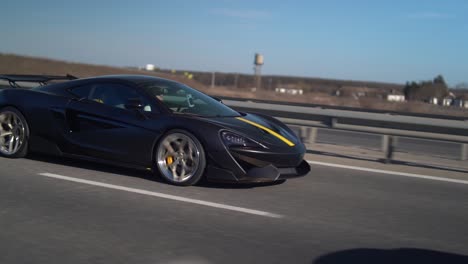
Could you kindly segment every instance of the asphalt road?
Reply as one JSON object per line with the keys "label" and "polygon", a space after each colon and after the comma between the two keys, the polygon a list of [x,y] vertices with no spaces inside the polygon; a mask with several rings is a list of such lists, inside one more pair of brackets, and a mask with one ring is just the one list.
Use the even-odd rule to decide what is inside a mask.
{"label": "asphalt road", "polygon": [[[0,158],[0,263],[319,263],[468,263],[468,185],[314,165],[310,175],[281,184],[261,186],[255,185],[240,186],[208,184],[185,188],[171,186],[157,181],[147,172],[130,170],[77,161],[38,156],[33,159],[12,160]],[[62,178],[45,177],[45,172]]]}

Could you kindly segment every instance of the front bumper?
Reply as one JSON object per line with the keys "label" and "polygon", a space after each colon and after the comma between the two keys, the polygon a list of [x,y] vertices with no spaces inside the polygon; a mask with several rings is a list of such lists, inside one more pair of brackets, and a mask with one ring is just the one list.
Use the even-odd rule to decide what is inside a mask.
{"label": "front bumper", "polygon": [[211,165],[208,165],[206,171],[206,176],[209,181],[226,182],[251,183],[271,182],[304,176],[310,172],[310,166],[307,161],[303,160],[298,166],[294,167],[278,168],[271,164],[263,167],[253,167],[245,171],[245,173],[236,175],[232,170],[226,169]]}

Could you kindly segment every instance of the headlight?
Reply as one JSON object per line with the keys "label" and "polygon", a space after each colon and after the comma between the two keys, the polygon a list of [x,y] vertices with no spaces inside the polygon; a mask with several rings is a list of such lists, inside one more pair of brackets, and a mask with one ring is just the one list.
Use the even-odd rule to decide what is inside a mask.
{"label": "headlight", "polygon": [[221,137],[225,145],[229,147],[233,146],[242,147],[261,147],[265,148],[265,146],[261,145],[261,144],[247,138],[228,131],[224,131],[221,133]]}

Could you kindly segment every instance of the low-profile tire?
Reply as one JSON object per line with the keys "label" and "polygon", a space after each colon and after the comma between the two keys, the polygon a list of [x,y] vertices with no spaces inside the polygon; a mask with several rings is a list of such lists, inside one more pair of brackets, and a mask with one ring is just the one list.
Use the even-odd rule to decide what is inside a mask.
{"label": "low-profile tire", "polygon": [[29,128],[25,118],[21,112],[17,109],[13,107],[5,107],[0,109],[0,155],[4,157],[11,158],[21,158],[27,156],[28,151]]}
{"label": "low-profile tire", "polygon": [[202,179],[206,165],[206,159],[204,150],[202,145],[198,139],[188,131],[177,129],[175,129],[168,132],[163,136],[161,138],[157,145],[155,152],[155,167],[160,176],[166,181],[171,184],[179,186],[189,186],[194,185]]}

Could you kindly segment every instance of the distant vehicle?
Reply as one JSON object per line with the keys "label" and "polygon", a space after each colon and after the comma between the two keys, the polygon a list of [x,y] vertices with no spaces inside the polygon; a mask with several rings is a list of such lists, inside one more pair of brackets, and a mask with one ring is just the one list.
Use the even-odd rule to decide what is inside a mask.
{"label": "distant vehicle", "polygon": [[[217,99],[177,82],[148,76],[128,75],[103,76],[76,80],[73,76],[45,76],[1,75],[0,79],[6,80],[15,88],[0,90],[0,155],[10,158],[24,158],[28,152],[37,152],[78,158],[151,170],[171,184],[184,186],[196,184],[204,177],[213,181],[246,182],[272,182],[305,175],[310,171],[310,166],[303,159],[305,148],[296,135],[280,121],[266,115],[241,113],[230,108]],[[18,89],[19,82],[37,82],[43,85],[30,89]],[[66,79],[67,81],[50,84],[50,80]]]}

